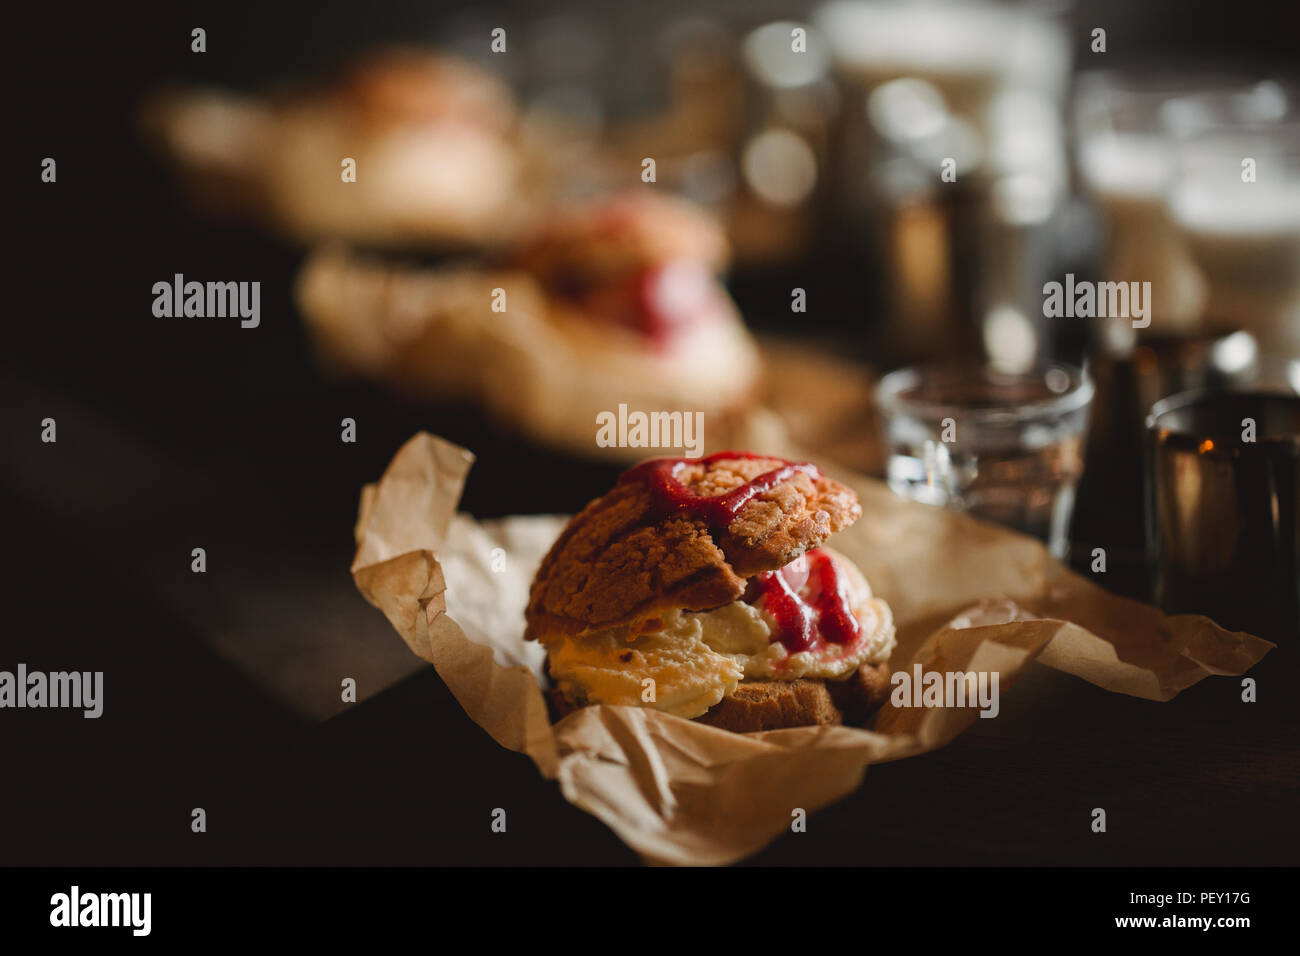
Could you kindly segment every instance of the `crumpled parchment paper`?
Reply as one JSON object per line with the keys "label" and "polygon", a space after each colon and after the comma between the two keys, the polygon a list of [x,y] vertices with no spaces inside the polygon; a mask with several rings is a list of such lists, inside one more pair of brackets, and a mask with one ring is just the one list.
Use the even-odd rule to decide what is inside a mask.
{"label": "crumpled parchment paper", "polygon": [[[522,640],[524,607],[534,569],[567,520],[564,516],[522,516],[481,523],[455,511],[473,454],[424,432],[402,446],[379,482],[362,490],[352,574],[359,591],[386,616],[414,653],[432,664],[471,718],[504,747],[528,754],[546,777],[557,780],[566,799],[598,817],[649,862],[677,864],[722,864],[753,854],[790,825],[794,807],[813,812],[857,788],[868,764],[913,756],[945,745],[979,717],[975,707],[883,707],[868,727],[826,726],[737,734],[640,707],[585,706],[552,725],[544,697],[544,651]],[[1209,675],[1240,675],[1274,646],[1253,636],[1225,631],[1203,616],[1167,616],[1151,606],[1115,596],[1061,565],[1035,540],[949,511],[900,499],[879,481],[830,471],[858,492],[863,518],[834,538],[834,547],[858,564],[874,590],[893,607],[900,638],[890,666],[898,671],[997,672],[1003,694],[1034,659],[1108,690],[1162,702]]]}

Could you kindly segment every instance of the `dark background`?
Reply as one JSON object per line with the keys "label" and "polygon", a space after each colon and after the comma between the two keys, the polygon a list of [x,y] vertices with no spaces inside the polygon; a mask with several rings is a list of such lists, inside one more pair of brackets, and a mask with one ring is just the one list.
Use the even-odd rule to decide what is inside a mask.
{"label": "dark background", "polygon": [[[131,106],[162,78],[197,78],[250,89],[327,66],[370,42],[432,36],[463,4],[382,4],[131,6],[91,12],[46,3],[10,12],[20,136],[8,152],[20,216],[9,238],[11,305],[0,377],[3,461],[0,485],[11,521],[1,666],[106,671],[106,716],[94,722],[69,712],[5,711],[0,722],[6,781],[0,789],[0,864],[409,863],[485,864],[630,863],[636,859],[602,824],[566,804],[523,757],[502,751],[469,721],[429,669],[322,725],[302,718],[230,664],[203,639],[214,621],[242,627],[234,598],[290,573],[323,599],[300,610],[323,617],[341,600],[376,633],[388,625],[354,593],[347,571],[357,493],[416,429],[431,429],[479,454],[463,506],[477,516],[575,509],[607,486],[612,470],[573,461],[493,430],[471,410],[408,406],[373,389],[324,383],[313,369],[287,285],[302,252],[242,228],[193,218],[130,124]],[[1294,863],[1297,855],[1295,667],[1274,654],[1260,666],[1261,704],[1243,708],[1235,680],[1210,679],[1163,706],[1107,693],[1037,665],[1005,700],[1002,713],[933,755],[872,769],[859,793],[814,816],[810,834],[783,837],[753,862],[921,864],[1022,863],[1222,864]],[[1076,20],[1109,28],[1112,64],[1188,60],[1263,72],[1294,67],[1295,27],[1280,4],[1082,2]],[[153,319],[151,285],[177,272],[263,281],[260,329]],[[870,289],[841,282],[832,259],[802,265],[828,295],[818,322],[868,359]],[[733,289],[747,317],[770,324],[765,278],[738,276]],[[755,21],[803,7],[766,2],[732,6]],[[189,550],[199,541],[208,548],[209,574],[188,574]],[[511,813],[508,837],[490,834],[487,815],[499,805]],[[356,446],[338,442],[338,421],[348,415],[360,424]],[[534,16],[536,5],[505,4],[502,26]],[[1088,812],[1106,806],[1112,833],[1090,834]],[[208,29],[209,54],[189,54],[190,26]],[[41,157],[58,158],[58,185],[39,183]],[[209,833],[190,833],[190,808],[207,809]],[[57,419],[59,443],[41,444],[39,422]],[[630,82],[624,100],[634,110],[651,94]],[[622,23],[679,5],[656,4]]]}

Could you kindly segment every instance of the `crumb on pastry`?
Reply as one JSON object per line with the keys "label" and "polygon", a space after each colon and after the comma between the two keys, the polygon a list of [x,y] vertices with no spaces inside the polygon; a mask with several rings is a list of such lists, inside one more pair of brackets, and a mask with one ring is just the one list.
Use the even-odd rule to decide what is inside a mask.
{"label": "crumb on pastry", "polygon": [[741,683],[733,694],[725,698],[699,719],[702,723],[740,733],[814,725],[835,725],[843,722],[843,715],[833,701],[826,681],[802,679],[793,681],[749,681]]}

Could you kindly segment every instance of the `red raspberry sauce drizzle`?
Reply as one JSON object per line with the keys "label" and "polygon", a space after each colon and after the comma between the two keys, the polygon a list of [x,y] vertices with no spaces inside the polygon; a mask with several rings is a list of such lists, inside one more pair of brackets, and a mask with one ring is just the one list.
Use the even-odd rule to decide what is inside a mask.
{"label": "red raspberry sauce drizzle", "polygon": [[819,636],[827,643],[841,645],[851,643],[861,634],[861,627],[849,604],[849,598],[833,559],[822,549],[811,549],[803,556],[808,575],[801,583],[799,578],[803,571],[798,560],[777,571],[760,572],[752,578],[744,600],[766,612],[777,626],[772,641],[780,641],[791,654],[811,649]]}
{"label": "red raspberry sauce drizzle", "polygon": [[[801,558],[777,571],[763,571],[751,578],[744,599],[767,613],[777,625],[772,640],[781,642],[791,654],[811,649],[819,637],[827,643],[841,645],[851,643],[860,635],[861,629],[834,560],[822,549],[811,549]],[[687,488],[677,477],[684,468],[695,463],[706,467],[720,460],[755,460],[771,457],[748,452],[725,451],[699,459],[653,459],[632,467],[621,476],[619,481],[644,480],[664,515],[685,514],[703,519],[710,527],[727,527],[749,500],[801,472],[816,480],[821,471],[811,463],[782,461],[781,465],[722,495],[701,495]]]}
{"label": "red raspberry sauce drizzle", "polygon": [[720,495],[701,495],[686,487],[676,476],[689,465],[707,466],[721,460],[754,460],[772,457],[747,452],[725,451],[697,459],[652,459],[635,466],[621,475],[619,482],[643,479],[665,515],[685,514],[703,519],[710,527],[723,528],[728,527],[741,509],[753,498],[801,472],[814,479],[821,476],[820,470],[810,463],[784,461],[779,467],[759,475],[745,484]]}
{"label": "red raspberry sauce drizzle", "polygon": [[552,280],[556,293],[577,305],[581,314],[592,322],[625,328],[639,335],[652,347],[666,350],[680,335],[718,315],[718,294],[713,276],[701,265],[691,262],[671,262],[646,267],[594,283],[580,279],[560,277]]}

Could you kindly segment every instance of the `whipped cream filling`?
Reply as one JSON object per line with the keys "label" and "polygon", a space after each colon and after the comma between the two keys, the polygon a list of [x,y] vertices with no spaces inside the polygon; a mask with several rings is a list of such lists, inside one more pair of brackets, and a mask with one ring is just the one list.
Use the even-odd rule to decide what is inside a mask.
{"label": "whipped cream filling", "polygon": [[704,612],[673,611],[663,617],[661,626],[629,640],[627,627],[615,627],[579,636],[564,636],[548,643],[550,672],[567,698],[579,703],[647,706],[687,718],[698,717],[734,691],[741,680],[845,679],[865,663],[886,661],[897,642],[889,605],[873,596],[862,574],[845,557],[833,555],[848,589],[850,605],[861,627],[857,638],[841,645],[818,639],[806,650],[793,654],[775,637],[777,624],[762,608],[739,601]]}

